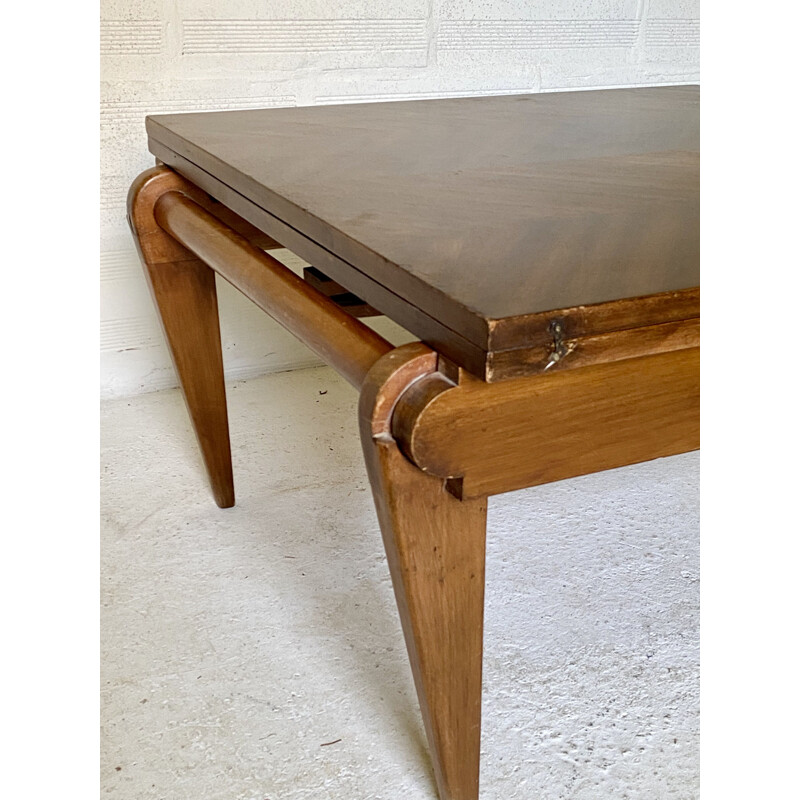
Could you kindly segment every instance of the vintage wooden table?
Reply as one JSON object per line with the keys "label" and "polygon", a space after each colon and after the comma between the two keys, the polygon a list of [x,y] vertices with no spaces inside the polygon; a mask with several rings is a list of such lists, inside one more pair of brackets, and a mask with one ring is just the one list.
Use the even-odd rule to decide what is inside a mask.
{"label": "vintage wooden table", "polygon": [[[234,496],[214,272],[222,276],[295,334],[359,390],[360,434],[432,757],[441,800],[474,800],[478,797],[485,544],[487,496],[694,449],[699,445],[699,89],[684,86],[158,116],[147,118],[150,150],[161,163],[136,179],[129,194],[129,217],[219,506],[233,506]],[[422,341],[395,348],[357,318],[368,313],[386,314]],[[304,281],[264,251],[284,245],[312,265]]]}

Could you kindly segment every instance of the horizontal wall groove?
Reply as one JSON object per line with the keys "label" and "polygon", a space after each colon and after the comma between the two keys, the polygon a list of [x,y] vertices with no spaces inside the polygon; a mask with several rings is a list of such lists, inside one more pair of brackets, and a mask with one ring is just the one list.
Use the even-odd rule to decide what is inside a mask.
{"label": "horizontal wall groove", "polygon": [[106,20],[100,22],[100,55],[147,55],[160,53],[163,49],[163,23],[159,20],[139,20],[135,21],[121,20]]}
{"label": "horizontal wall groove", "polygon": [[590,47],[632,47],[637,43],[640,27],[639,20],[562,20],[520,21],[492,20],[483,21],[463,20],[441,21],[437,37],[437,45],[440,50],[481,49],[556,49]]}
{"label": "horizontal wall groove", "polygon": [[649,46],[696,47],[700,46],[700,24],[698,19],[649,19],[646,24],[645,43]]}
{"label": "horizontal wall groove", "polygon": [[420,18],[395,20],[388,19],[352,20],[335,19],[291,20],[224,19],[215,18],[213,19],[187,19],[183,20],[184,29],[191,28],[201,29],[205,27],[224,28],[231,28],[242,27],[251,28],[258,27],[267,29],[276,28],[283,28],[293,31],[306,31],[313,28],[353,30],[360,28],[374,28],[378,29],[397,28],[404,28],[425,29],[425,20]]}
{"label": "horizontal wall groove", "polygon": [[100,349],[105,352],[132,349],[154,347],[161,344],[161,333],[155,319],[147,317],[135,317],[133,318],[108,320],[100,323]]}
{"label": "horizontal wall groove", "polygon": [[[118,176],[109,176],[101,179],[100,194],[100,206],[101,212],[108,212],[114,209],[124,209],[126,201],[130,181],[124,177]],[[123,218],[125,213],[120,212]]]}
{"label": "horizontal wall groove", "polygon": [[184,20],[182,53],[186,55],[222,52],[310,52],[379,50],[385,51],[428,50],[426,20],[318,20]]}
{"label": "horizontal wall groove", "polygon": [[141,100],[137,101],[104,101],[101,105],[101,125],[105,126],[119,122],[133,121],[140,122],[144,130],[144,117],[150,114],[163,114],[187,112],[200,112],[220,110],[248,109],[272,107],[292,107],[296,105],[296,95],[287,95],[252,97],[237,97],[224,99],[195,99],[160,101]]}
{"label": "horizontal wall groove", "polygon": [[141,276],[141,267],[137,253],[131,249],[122,251],[106,251],[100,253],[100,278],[101,282],[132,279]]}

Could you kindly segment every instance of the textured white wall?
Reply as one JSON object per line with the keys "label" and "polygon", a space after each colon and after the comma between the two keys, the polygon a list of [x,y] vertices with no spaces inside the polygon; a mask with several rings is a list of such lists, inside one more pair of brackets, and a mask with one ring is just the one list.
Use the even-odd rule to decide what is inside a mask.
{"label": "textured white wall", "polygon": [[[101,371],[103,396],[116,396],[174,386],[174,377],[125,220],[125,196],[134,176],[154,163],[147,151],[143,117],[150,113],[548,91],[569,88],[696,82],[699,78],[699,0],[543,0],[536,2],[477,0],[270,0],[101,0]],[[221,280],[219,286],[226,373],[238,378],[318,363],[311,353]],[[385,319],[374,323],[395,340],[403,338]]]}

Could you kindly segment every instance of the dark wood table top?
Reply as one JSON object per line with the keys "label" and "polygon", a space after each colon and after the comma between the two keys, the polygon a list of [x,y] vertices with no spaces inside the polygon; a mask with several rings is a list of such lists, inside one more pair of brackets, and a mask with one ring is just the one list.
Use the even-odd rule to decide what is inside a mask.
{"label": "dark wood table top", "polygon": [[151,151],[226,205],[473,373],[490,380],[543,370],[551,349],[553,319],[560,320],[566,337],[588,337],[699,317],[699,90],[696,85],[154,116],[146,119]]}

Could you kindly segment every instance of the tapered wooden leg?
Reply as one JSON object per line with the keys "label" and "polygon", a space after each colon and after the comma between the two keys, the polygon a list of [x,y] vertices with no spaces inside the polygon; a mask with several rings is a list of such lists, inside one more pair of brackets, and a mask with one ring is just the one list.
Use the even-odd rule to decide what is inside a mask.
{"label": "tapered wooden leg", "polygon": [[361,394],[360,417],[362,443],[434,767],[440,800],[478,800],[479,782],[486,499],[459,501],[446,490],[443,481],[420,472],[399,450],[390,433],[390,418],[395,399],[410,380],[435,368],[435,355],[420,344],[402,347],[383,357],[370,372]]}
{"label": "tapered wooden leg", "polygon": [[128,216],[156,307],[205,463],[216,502],[222,508],[233,506],[235,502],[216,290],[214,272],[160,228],[153,217],[154,204],[164,192],[177,189],[193,196],[199,191],[167,167],[157,167],[142,174],[132,185],[128,199]]}

